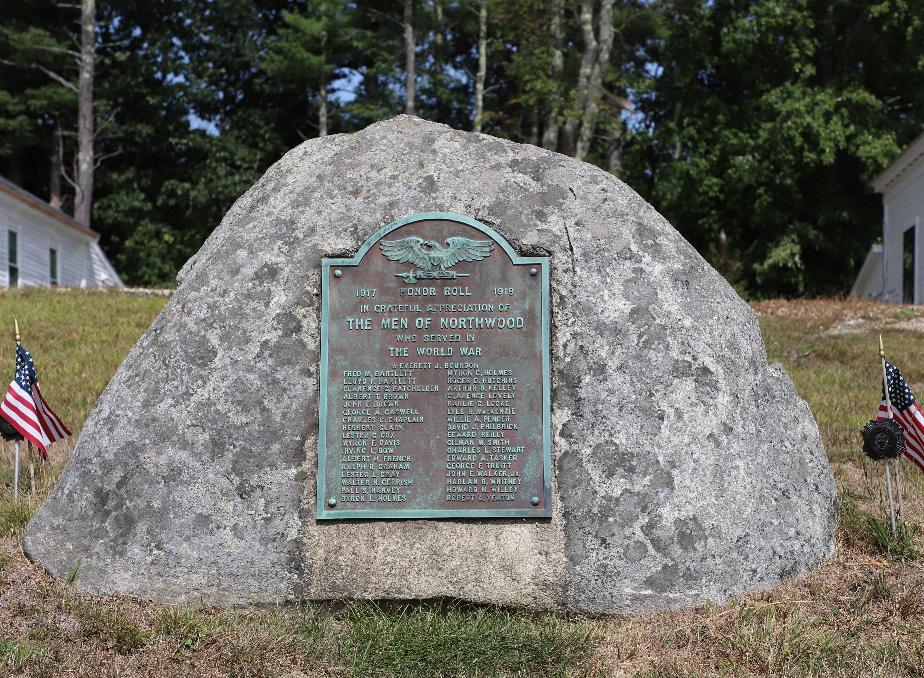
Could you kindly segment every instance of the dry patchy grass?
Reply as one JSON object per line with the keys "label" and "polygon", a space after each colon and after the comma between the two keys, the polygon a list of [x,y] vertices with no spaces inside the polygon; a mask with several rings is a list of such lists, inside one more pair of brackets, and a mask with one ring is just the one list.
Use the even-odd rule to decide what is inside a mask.
{"label": "dry patchy grass", "polygon": [[[924,676],[924,541],[915,526],[924,525],[924,475],[905,466],[905,515],[910,527],[905,539],[895,543],[884,529],[881,469],[864,461],[859,452],[858,429],[874,413],[879,387],[876,336],[882,330],[889,355],[924,396],[924,369],[916,359],[924,349],[924,309],[849,302],[765,302],[757,304],[771,360],[782,361],[816,415],[837,478],[841,519],[836,554],[816,572],[767,592],[738,596],[724,605],[638,617],[616,617],[594,620],[453,604],[383,605],[307,605],[269,610],[219,610],[155,605],[127,598],[90,596],[46,575],[24,558],[19,544],[22,527],[53,484],[71,449],[65,446],[54,452],[51,465],[40,466],[31,493],[27,472],[23,484],[27,499],[16,507],[9,499],[11,471],[8,453],[0,461],[0,675],[49,676],[496,676]],[[128,349],[164,303],[164,299],[73,293],[34,292],[0,295],[0,328],[16,314],[24,325],[26,342],[34,353],[50,399],[77,428]],[[0,370],[12,371],[12,354],[0,354]]]}

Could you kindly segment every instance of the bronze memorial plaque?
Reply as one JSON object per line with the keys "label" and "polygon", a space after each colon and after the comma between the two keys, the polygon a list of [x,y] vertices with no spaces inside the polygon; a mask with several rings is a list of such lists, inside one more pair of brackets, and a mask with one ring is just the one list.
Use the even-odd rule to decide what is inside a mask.
{"label": "bronze memorial plaque", "polygon": [[549,258],[519,256],[496,231],[470,218],[446,213],[413,214],[381,229],[352,258],[322,260],[321,376],[317,516],[321,519],[551,517],[550,363]]}

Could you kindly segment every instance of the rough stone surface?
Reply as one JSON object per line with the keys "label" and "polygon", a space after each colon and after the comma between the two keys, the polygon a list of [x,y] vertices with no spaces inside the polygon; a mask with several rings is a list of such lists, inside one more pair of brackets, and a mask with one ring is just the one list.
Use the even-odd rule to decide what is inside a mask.
{"label": "rough stone surface", "polygon": [[[59,483],[25,531],[25,553],[61,578],[80,562],[76,585],[86,591],[129,594],[164,601],[228,605],[336,598],[417,599],[446,596],[482,602],[602,613],[649,610],[721,600],[734,592],[770,586],[811,569],[832,551],[834,481],[812,415],[780,366],[768,366],[756,316],[732,289],[656,211],[619,180],[596,167],[540,149],[402,116],[355,133],[308,141],[285,155],[232,207],[212,236],[180,272],[177,293],[125,360],[93,411]],[[319,279],[321,257],[352,255],[376,229],[407,214],[428,211],[454,212],[474,217],[501,232],[520,253],[552,257],[554,518],[550,520],[317,522],[313,519],[318,421]]]}

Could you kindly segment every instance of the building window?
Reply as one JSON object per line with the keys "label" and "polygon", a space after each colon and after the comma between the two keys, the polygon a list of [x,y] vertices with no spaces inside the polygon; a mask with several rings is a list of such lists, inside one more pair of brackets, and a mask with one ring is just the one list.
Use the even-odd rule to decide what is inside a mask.
{"label": "building window", "polygon": [[12,230],[8,230],[8,240],[7,244],[8,256],[8,286],[15,287],[19,285],[18,245],[18,233]]}
{"label": "building window", "polygon": [[916,267],[915,260],[915,252],[916,228],[913,226],[905,230],[903,237],[902,285],[902,303],[911,304],[915,303],[915,271]]}
{"label": "building window", "polygon": [[58,251],[54,248],[49,248],[49,281],[51,286],[56,286],[59,284],[58,261]]}

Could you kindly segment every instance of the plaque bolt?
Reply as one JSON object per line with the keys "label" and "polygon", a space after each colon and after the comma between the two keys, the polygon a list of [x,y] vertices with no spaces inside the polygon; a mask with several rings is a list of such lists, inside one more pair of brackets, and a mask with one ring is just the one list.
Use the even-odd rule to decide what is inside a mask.
{"label": "plaque bolt", "polygon": [[530,271],[529,270],[531,276],[535,277],[538,273],[538,269],[536,268],[531,268]]}
{"label": "plaque bolt", "polygon": [[533,496],[530,501],[533,506],[537,506],[539,505],[540,501],[539,497],[535,496]]}
{"label": "plaque bolt", "polygon": [[339,268],[334,271],[334,275],[336,278],[340,278],[342,276],[342,272]]}
{"label": "plaque bolt", "polygon": [[330,497],[332,498],[329,498],[327,503],[331,508],[336,507],[337,503],[337,499],[334,497]]}

